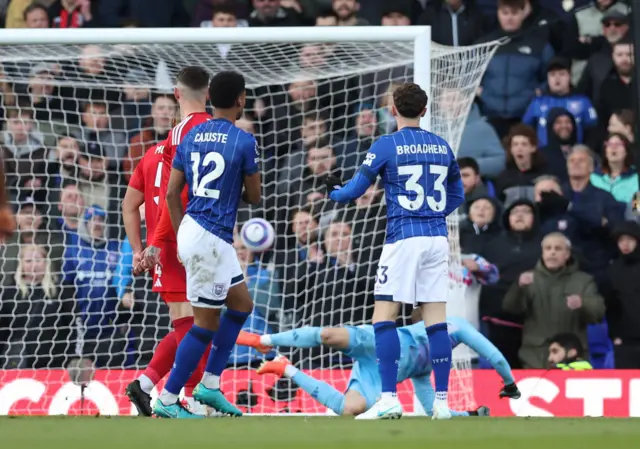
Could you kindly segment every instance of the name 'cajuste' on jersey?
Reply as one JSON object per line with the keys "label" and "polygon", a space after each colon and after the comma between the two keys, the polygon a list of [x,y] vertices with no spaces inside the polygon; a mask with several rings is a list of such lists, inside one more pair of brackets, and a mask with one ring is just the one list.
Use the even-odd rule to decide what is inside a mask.
{"label": "name 'cajuste' on jersey", "polygon": [[[396,132],[380,137],[369,150],[360,171],[373,181],[377,176],[381,176],[384,187],[387,206],[387,244],[412,237],[425,236],[429,237],[447,236],[446,218],[459,204],[448,204],[448,194],[451,184],[460,182],[460,171],[454,155],[448,143],[442,138],[426,130],[416,127],[406,127]],[[460,201],[456,198],[455,203]]]}
{"label": "name 'cajuste' on jersey", "polygon": [[236,222],[238,205],[241,198],[244,176],[256,173],[259,169],[259,154],[256,140],[253,136],[224,119],[212,119],[195,127],[184,139],[177,150],[173,163],[174,168],[184,172],[189,192],[189,199],[186,211],[198,224],[208,231],[229,243],[233,243],[233,230]]}

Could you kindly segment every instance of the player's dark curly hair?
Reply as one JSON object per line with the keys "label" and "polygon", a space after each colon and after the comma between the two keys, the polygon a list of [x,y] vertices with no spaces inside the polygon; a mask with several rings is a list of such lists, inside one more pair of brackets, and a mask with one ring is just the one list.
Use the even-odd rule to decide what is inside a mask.
{"label": "player's dark curly hair", "polygon": [[214,108],[229,109],[235,106],[238,99],[246,91],[245,79],[243,75],[234,71],[223,71],[216,74],[211,80],[209,86],[209,96],[211,104]]}
{"label": "player's dark curly hair", "polygon": [[205,90],[209,82],[210,75],[208,71],[202,67],[198,66],[187,66],[180,71],[176,78],[176,82],[194,91]]}
{"label": "player's dark curly hair", "polygon": [[418,85],[414,83],[405,83],[396,89],[393,94],[393,102],[400,116],[411,119],[420,117],[427,106],[428,101],[428,97],[425,91]]}

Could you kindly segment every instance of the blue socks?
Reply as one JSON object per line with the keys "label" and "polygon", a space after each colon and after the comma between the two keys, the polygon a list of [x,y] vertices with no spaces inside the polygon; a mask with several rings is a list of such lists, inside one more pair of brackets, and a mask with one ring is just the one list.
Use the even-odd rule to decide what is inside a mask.
{"label": "blue socks", "polygon": [[213,340],[213,344],[211,352],[207,361],[206,372],[215,376],[220,376],[222,372],[226,367],[229,358],[241,329],[251,312],[241,312],[231,309],[227,309],[222,315],[219,328]]}
{"label": "blue socks", "polygon": [[328,384],[322,381],[315,379],[310,376],[299,371],[297,371],[295,375],[291,376],[293,381],[313,398],[320,403],[333,411],[338,415],[342,415],[344,404],[344,395]]}
{"label": "blue socks", "polygon": [[449,337],[447,323],[439,323],[427,327],[426,330],[428,336],[431,353],[432,364],[435,380],[436,401],[447,401],[447,396],[452,357],[452,352],[451,341]]}
{"label": "blue socks", "polygon": [[182,340],[177,350],[174,365],[164,389],[171,394],[177,396],[197,366],[209,343],[213,340],[215,332],[193,325],[189,332],[185,336]]}
{"label": "blue socks", "polygon": [[304,327],[302,328],[270,335],[272,346],[280,346],[302,348],[312,348],[321,345],[321,339],[320,335],[321,331],[321,327]]}
{"label": "blue socks", "polygon": [[[400,358],[400,343],[396,328],[395,322],[389,321],[374,323],[376,354],[378,361],[378,368],[381,380],[382,393],[390,393],[395,394],[397,390],[398,363]],[[448,338],[445,326],[445,336]],[[449,344],[449,352],[451,351]]]}

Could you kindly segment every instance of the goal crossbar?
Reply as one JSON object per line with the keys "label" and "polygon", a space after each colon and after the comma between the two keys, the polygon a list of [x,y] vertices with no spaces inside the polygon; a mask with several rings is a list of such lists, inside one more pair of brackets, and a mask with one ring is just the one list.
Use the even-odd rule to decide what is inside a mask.
{"label": "goal crossbar", "polygon": [[392,42],[413,41],[426,35],[430,40],[430,26],[411,26],[383,27],[365,26],[363,27],[293,27],[259,28],[156,28],[93,29],[89,28],[65,29],[0,29],[0,45],[91,44],[172,44],[180,43],[223,44],[257,42],[269,43],[288,42],[306,43],[319,42],[326,43],[349,42]]}

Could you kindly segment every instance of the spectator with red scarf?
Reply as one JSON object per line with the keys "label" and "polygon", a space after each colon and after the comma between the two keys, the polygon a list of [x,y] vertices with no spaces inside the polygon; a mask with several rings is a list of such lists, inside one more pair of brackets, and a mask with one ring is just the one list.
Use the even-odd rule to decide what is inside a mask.
{"label": "spectator with red scarf", "polygon": [[49,17],[52,19],[52,28],[80,28],[92,25],[93,18],[91,0],[57,0],[49,7]]}

